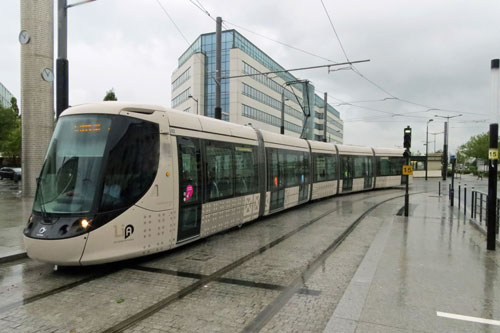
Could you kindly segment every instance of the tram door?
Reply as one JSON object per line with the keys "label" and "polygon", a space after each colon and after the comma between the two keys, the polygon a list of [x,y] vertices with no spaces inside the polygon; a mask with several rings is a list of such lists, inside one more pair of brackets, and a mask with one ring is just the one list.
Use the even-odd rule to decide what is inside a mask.
{"label": "tram door", "polygon": [[197,236],[200,234],[202,195],[200,140],[195,138],[181,137],[177,137],[178,160],[179,180],[179,211],[178,228],[177,243]]}
{"label": "tram door", "polygon": [[268,182],[268,191],[270,191],[270,210],[271,212],[284,207],[285,183],[284,157],[284,152],[277,149],[268,148],[267,152],[268,170],[269,177]]}
{"label": "tram door", "polygon": [[373,158],[371,157],[364,157],[365,161],[365,174],[364,185],[364,189],[368,189],[372,187],[373,185]]}
{"label": "tram door", "polygon": [[341,156],[341,178],[343,179],[342,186],[342,190],[345,191],[350,191],[352,190],[353,180],[353,170],[354,172],[353,163],[353,158],[350,156]]}

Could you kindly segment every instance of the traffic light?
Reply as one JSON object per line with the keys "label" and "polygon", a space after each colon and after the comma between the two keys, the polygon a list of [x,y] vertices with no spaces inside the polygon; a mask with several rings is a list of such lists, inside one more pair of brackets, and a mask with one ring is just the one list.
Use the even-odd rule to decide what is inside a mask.
{"label": "traffic light", "polygon": [[404,129],[404,148],[410,149],[409,148],[411,147],[411,129],[408,125],[407,128]]}

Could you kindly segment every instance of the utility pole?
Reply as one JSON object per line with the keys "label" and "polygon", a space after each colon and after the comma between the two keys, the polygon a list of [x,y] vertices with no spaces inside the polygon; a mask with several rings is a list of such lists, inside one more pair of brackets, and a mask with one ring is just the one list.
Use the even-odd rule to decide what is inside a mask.
{"label": "utility pole", "polygon": [[404,145],[405,151],[403,155],[405,159],[405,164],[403,167],[403,174],[406,175],[406,188],[405,197],[404,216],[409,217],[409,177],[412,173],[412,169],[410,165],[410,159],[411,137],[411,133],[412,131],[409,125],[404,130]]}
{"label": "utility pole", "polygon": [[282,87],[281,100],[281,117],[280,134],[283,135],[284,135],[285,131],[284,125],[285,109],[285,87]]}
{"label": "utility pole", "polygon": [[493,59],[491,62],[491,112],[490,135],[489,164],[488,192],[487,227],[487,249],[494,251],[496,250],[496,232],[498,220],[497,215],[497,189],[498,155],[498,119],[500,108],[499,83],[500,85],[499,71],[500,59]]}
{"label": "utility pole", "polygon": [[463,115],[461,114],[453,116],[445,116],[435,115],[435,117],[443,118],[447,119],[447,120],[444,125],[444,136],[443,157],[443,168],[442,172],[443,180],[446,180],[448,164],[448,136],[449,136],[448,132],[448,128],[449,120],[452,118],[459,117]]}
{"label": "utility pole", "polygon": [[53,60],[54,56],[53,39],[54,4],[53,0],[21,0],[20,8],[21,31],[19,35],[19,41],[21,45],[21,93],[22,129],[22,195],[28,197],[34,196],[36,191],[36,178],[40,173],[53,130],[54,118],[54,87]]}
{"label": "utility pole", "polygon": [[216,21],[216,92],[215,115],[215,119],[221,119],[222,112],[221,107],[221,36],[222,18],[217,16]]}
{"label": "utility pole", "polygon": [[323,141],[326,142],[327,142],[327,115],[328,109],[327,96],[327,92],[325,92],[324,95],[324,130]]}
{"label": "utility pole", "polygon": [[430,119],[427,121],[426,132],[426,147],[425,164],[425,179],[427,182],[428,178],[428,129],[429,123],[433,121],[435,119]]}
{"label": "utility pole", "polygon": [[443,154],[443,165],[442,174],[443,180],[446,180],[447,178],[448,157],[448,122],[445,122],[444,125],[444,135]]}

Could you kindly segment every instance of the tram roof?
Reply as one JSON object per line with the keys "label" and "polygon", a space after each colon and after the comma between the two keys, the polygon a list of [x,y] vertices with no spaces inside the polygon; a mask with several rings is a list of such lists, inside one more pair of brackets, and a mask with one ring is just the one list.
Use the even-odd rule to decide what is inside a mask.
{"label": "tram roof", "polygon": [[103,102],[82,104],[70,107],[61,114],[61,116],[65,116],[74,114],[91,113],[97,114],[101,113],[110,114],[118,114],[122,111],[126,111],[142,113],[152,113],[155,111],[162,111],[164,112],[168,110],[164,107],[160,105],[146,104],[131,103],[114,101],[107,101]]}

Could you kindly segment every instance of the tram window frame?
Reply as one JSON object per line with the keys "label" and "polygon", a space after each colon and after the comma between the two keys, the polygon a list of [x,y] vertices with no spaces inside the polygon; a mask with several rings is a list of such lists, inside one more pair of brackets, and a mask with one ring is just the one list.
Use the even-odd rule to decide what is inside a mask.
{"label": "tram window frame", "polygon": [[[234,144],[234,180],[235,184],[234,193],[235,196],[239,196],[256,193],[258,192],[258,162],[257,147],[248,145]],[[252,161],[250,162],[251,168],[240,169],[239,162],[247,163],[250,153]],[[251,169],[251,174],[243,175],[243,171],[250,171]],[[237,156],[241,156],[243,157],[240,161]],[[245,151],[248,154],[244,154]]]}
{"label": "tram window frame", "polygon": [[[234,163],[234,153],[233,144],[227,142],[211,140],[205,140],[204,151],[206,157],[205,180],[205,197],[207,202],[217,201],[234,197],[235,192],[234,187],[235,170]],[[221,168],[211,164],[218,163],[221,156],[229,156],[230,159],[228,163],[229,167]],[[212,154],[212,150],[225,150],[225,154]],[[225,172],[229,169],[229,175]],[[221,163],[226,164],[227,160]],[[225,183],[224,187],[220,185]]]}

